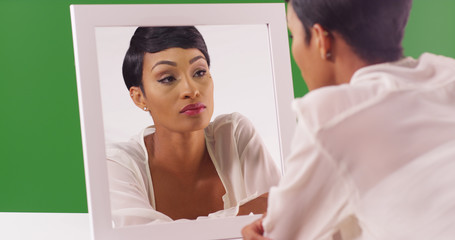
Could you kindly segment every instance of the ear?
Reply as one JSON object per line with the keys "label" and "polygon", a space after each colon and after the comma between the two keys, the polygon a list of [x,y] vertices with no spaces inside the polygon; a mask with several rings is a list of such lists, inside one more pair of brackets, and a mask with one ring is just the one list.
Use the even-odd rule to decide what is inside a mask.
{"label": "ear", "polygon": [[322,60],[330,60],[332,56],[332,43],[333,39],[330,33],[326,30],[319,24],[314,24],[313,27],[313,33],[316,40],[317,46],[321,55]]}
{"label": "ear", "polygon": [[136,106],[143,110],[149,109],[148,108],[146,104],[146,98],[140,87],[132,86],[134,87],[130,87],[130,91],[129,89],[131,99],[132,99]]}

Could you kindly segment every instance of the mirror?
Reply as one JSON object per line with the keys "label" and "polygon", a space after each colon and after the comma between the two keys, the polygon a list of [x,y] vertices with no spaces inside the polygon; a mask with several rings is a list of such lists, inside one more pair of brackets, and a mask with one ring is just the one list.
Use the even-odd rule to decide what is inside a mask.
{"label": "mirror", "polygon": [[239,112],[249,119],[260,134],[277,165],[283,170],[282,158],[287,155],[295,123],[295,118],[290,108],[293,96],[284,4],[185,4],[157,5],[72,5],[71,10],[80,113],[89,208],[94,239],[148,239],[152,236],[161,236],[170,239],[190,238],[195,239],[223,239],[240,237],[240,228],[259,216],[247,216],[166,223],[158,223],[151,225],[114,228],[111,223],[110,202],[108,190],[105,147],[106,143],[126,140],[146,126],[153,124],[151,117],[146,113],[141,111],[132,103],[122,79],[121,64],[130,39],[137,26],[170,26],[195,25],[204,37],[212,61],[210,70],[214,81],[215,110],[213,117],[224,113]]}
{"label": "mirror", "polygon": [[[210,71],[214,84],[214,101],[215,109],[212,117],[212,121],[219,115],[228,113],[237,112],[245,116],[251,121],[262,138],[277,166],[281,170],[279,139],[275,110],[276,106],[274,95],[273,81],[268,38],[268,29],[266,24],[260,25],[201,25],[196,27],[203,37],[207,45],[211,63]],[[141,111],[132,101],[123,80],[122,73],[122,63],[130,41],[137,27],[96,27],[95,32],[104,128],[105,138],[107,143],[128,141],[132,136],[137,134],[146,126],[153,125],[153,121],[148,112]]]}
{"label": "mirror", "polygon": [[[270,57],[267,24],[261,25],[207,25],[197,26],[198,30],[202,35],[208,47],[211,64],[210,71],[214,84],[214,100],[215,110],[211,120],[213,122],[220,115],[236,112],[241,114],[251,121],[260,136],[264,136],[263,141],[278,169],[281,170],[278,128],[275,110],[274,92]],[[107,147],[113,143],[124,143],[129,141],[133,136],[137,136],[144,128],[153,124],[150,114],[140,109],[133,103],[123,81],[121,69],[124,57],[136,27],[96,27],[95,32],[103,116],[104,131]],[[122,184],[113,184],[117,187],[132,193],[128,197],[124,194],[111,194],[111,206],[118,214],[115,226],[127,225],[149,222],[157,218],[167,221],[167,217],[155,214],[149,203],[144,205],[135,201],[136,197],[144,196],[134,189],[126,190]],[[226,199],[225,203],[230,204],[235,199],[241,200],[255,196],[251,191],[245,196],[231,195],[232,192],[240,193],[243,188],[240,184],[227,191],[226,197],[232,196],[231,201]],[[118,158],[113,165],[116,175],[108,166],[108,174],[111,181],[118,182],[117,176],[126,170],[118,171]],[[263,180],[264,184],[252,186],[259,195],[277,183],[270,184]],[[141,184],[136,186],[149,194],[153,192],[153,188],[144,187],[143,180],[137,179]],[[122,202],[128,198],[137,204],[128,206]],[[271,183],[273,179],[278,180],[278,175],[269,174],[268,178]],[[142,170],[138,175],[144,174],[146,179],[151,175],[148,171]],[[264,169],[257,166],[258,171],[262,170],[266,174]],[[257,174],[252,172],[247,174],[253,176]],[[139,206],[143,210],[137,214]],[[152,186],[148,180],[145,185]],[[223,182],[232,182],[225,178]],[[137,164],[143,167],[142,161]],[[267,159],[258,159],[263,162]],[[113,202],[113,197],[118,199]]]}

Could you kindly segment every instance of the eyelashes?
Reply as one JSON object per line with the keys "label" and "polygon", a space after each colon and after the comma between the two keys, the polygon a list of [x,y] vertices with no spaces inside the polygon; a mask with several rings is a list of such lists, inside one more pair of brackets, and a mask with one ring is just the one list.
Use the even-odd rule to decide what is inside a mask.
{"label": "eyelashes", "polygon": [[159,80],[156,80],[160,83],[165,84],[170,84],[175,81],[176,81],[176,77],[175,79],[173,76],[169,76],[165,77]]}
{"label": "eyelashes", "polygon": [[[162,78],[156,81],[162,84],[171,84],[177,80],[177,78],[172,75],[170,75]],[[200,78],[204,77],[207,73],[207,70],[203,69],[205,70],[198,70],[193,74],[193,78]]]}
{"label": "eyelashes", "polygon": [[195,77],[201,77],[205,76],[207,71],[205,70],[200,70],[196,71],[196,73],[192,76]]}

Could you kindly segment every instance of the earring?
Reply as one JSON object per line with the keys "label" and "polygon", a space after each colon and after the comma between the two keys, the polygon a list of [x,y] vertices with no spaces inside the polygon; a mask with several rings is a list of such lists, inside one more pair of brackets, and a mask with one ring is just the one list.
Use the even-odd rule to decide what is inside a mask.
{"label": "earring", "polygon": [[144,107],[143,110],[146,111],[147,111],[147,107]]}
{"label": "earring", "polygon": [[324,60],[330,59],[332,55],[330,52],[328,52],[324,55],[322,51],[321,52],[321,58]]}

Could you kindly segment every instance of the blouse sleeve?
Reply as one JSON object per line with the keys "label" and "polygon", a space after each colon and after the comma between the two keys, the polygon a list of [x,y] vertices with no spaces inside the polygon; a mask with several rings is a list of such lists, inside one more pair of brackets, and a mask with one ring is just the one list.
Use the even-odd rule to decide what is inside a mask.
{"label": "blouse sleeve", "polygon": [[292,152],[286,163],[286,172],[278,187],[273,187],[269,194],[267,215],[263,222],[263,226],[267,236],[273,239],[332,239],[332,235],[337,231],[337,222],[349,214],[349,197],[351,190],[346,180],[342,175],[330,155],[325,151],[307,128],[303,122],[299,122],[293,141],[291,148]]}
{"label": "blouse sleeve", "polygon": [[169,217],[155,210],[150,203],[148,194],[146,181],[137,164],[132,160],[128,154],[121,150],[111,150],[111,154],[108,154],[107,166],[108,168],[110,194],[113,224],[117,227],[130,225],[143,224],[154,222],[167,221],[165,222],[172,221]]}
{"label": "blouse sleeve", "polygon": [[269,192],[270,188],[277,185],[281,177],[280,172],[275,162],[272,158],[259,134],[255,129],[252,123],[247,118],[240,114],[234,113],[232,118],[236,118],[237,125],[235,129],[234,136],[236,139],[240,162],[243,168],[242,170],[247,194],[249,196],[256,194],[256,196]]}

